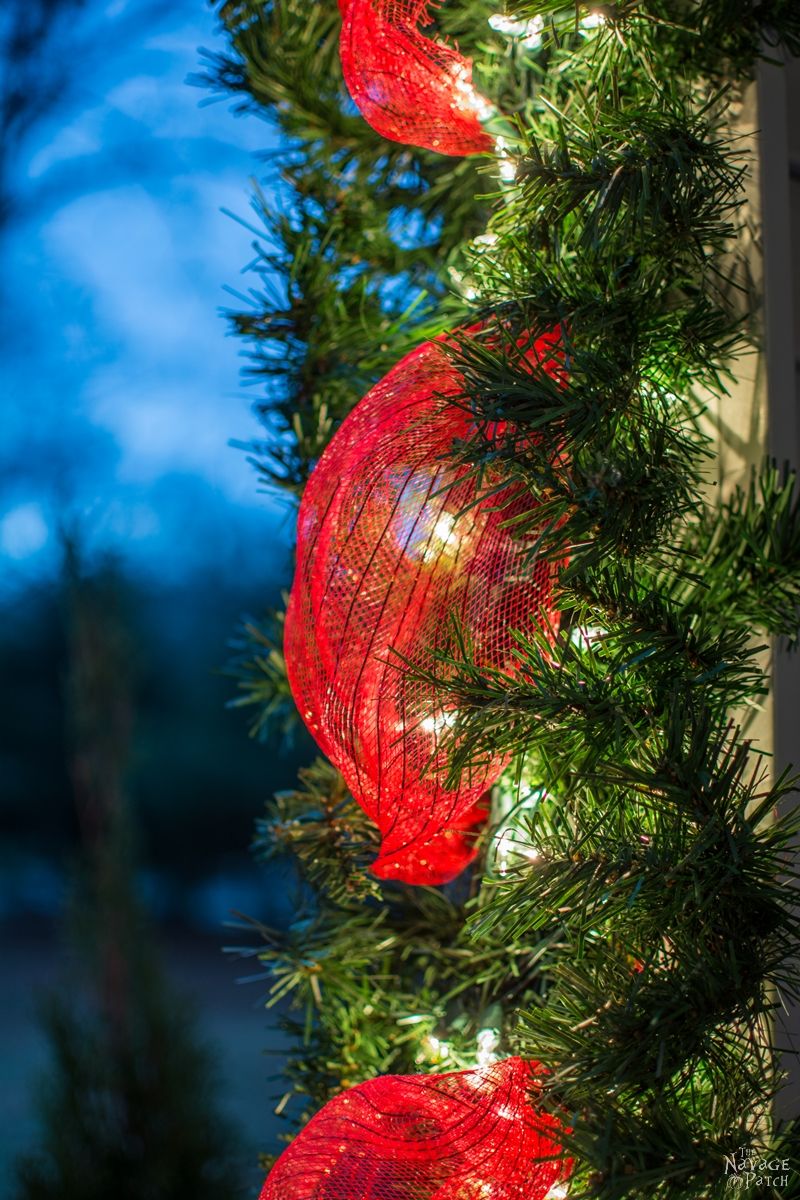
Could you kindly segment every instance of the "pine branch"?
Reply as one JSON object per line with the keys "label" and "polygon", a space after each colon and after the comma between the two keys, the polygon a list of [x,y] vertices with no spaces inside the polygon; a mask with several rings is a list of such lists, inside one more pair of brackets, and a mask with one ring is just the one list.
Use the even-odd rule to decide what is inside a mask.
{"label": "pine branch", "polygon": [[286,673],[286,665],[282,650],[284,612],[272,611],[262,622],[249,618],[243,620],[237,637],[230,645],[237,652],[230,662],[227,674],[237,680],[238,697],[228,702],[230,708],[256,708],[250,727],[251,736],[264,740],[276,727],[286,740],[293,736],[299,720]]}
{"label": "pine branch", "polygon": [[688,593],[689,602],[722,620],[746,629],[755,627],[775,636],[786,637],[792,645],[797,643],[800,607],[800,502],[795,471],[785,466],[780,471],[774,462],[768,460],[757,470],[753,469],[747,488],[736,488],[730,498],[718,508],[706,508],[700,522],[687,530],[684,553],[703,563],[705,583],[697,582]]}
{"label": "pine branch", "polygon": [[[478,478],[484,501],[514,484],[532,494],[531,514],[515,523],[521,573],[540,555],[571,559],[561,576],[562,633],[517,634],[514,671],[488,670],[460,627],[427,674],[398,659],[397,667],[440,689],[453,712],[451,783],[494,754],[514,757],[473,875],[441,892],[375,883],[366,873],[373,833],[334,772],[317,764],[259,826],[258,853],[291,853],[303,884],[298,920],[285,936],[263,927],[261,956],[275,999],[289,996],[300,1011],[289,1085],[317,1107],[338,1089],[384,1071],[440,1071],[474,1063],[479,1029],[498,1026],[501,1052],[530,1056],[551,1069],[550,1104],[573,1115],[568,1141],[577,1158],[571,1193],[608,1199],[647,1196],[707,1198],[725,1188],[724,1159],[736,1145],[788,1146],[796,1131],[770,1132],[766,1112],[779,1080],[768,1026],[777,993],[796,993],[795,875],[789,853],[799,822],[772,814],[795,786],[789,776],[769,783],[764,763],[730,718],[737,705],[758,703],[765,690],[753,629],[796,639],[800,521],[793,475],[766,467],[724,506],[709,505],[702,492],[711,447],[699,431],[698,385],[723,393],[745,342],[739,267],[727,260],[739,227],[744,165],[723,111],[768,39],[798,48],[800,23],[789,3],[659,0],[604,6],[601,28],[586,27],[586,9],[549,0],[514,7],[510,34],[488,25],[493,6],[474,0],[438,9],[435,26],[475,58],[476,79],[500,110],[491,123],[517,176],[501,181],[497,162],[450,161],[383,141],[352,112],[336,61],[336,6],[238,0],[220,7],[232,49],[213,66],[218,85],[272,120],[286,141],[279,159],[282,209],[259,198],[258,288],[232,320],[253,347],[252,378],[261,388],[265,443],[254,448],[269,483],[299,494],[320,453],[354,403],[407,347],[436,331],[483,321],[484,333],[457,338],[453,353],[476,432],[452,454]],[[285,679],[268,633],[254,631],[268,653],[245,656],[244,701],[284,720]],[[561,372],[532,367],[522,351],[525,337],[559,330]]]}
{"label": "pine branch", "polygon": [[254,850],[259,858],[266,861],[278,854],[290,854],[295,860],[304,880],[329,901],[340,906],[363,902],[368,896],[380,897],[379,885],[365,873],[378,851],[377,831],[374,825],[350,798],[340,774],[324,760],[318,759],[312,766],[299,772],[299,789],[277,794],[266,818],[258,822]]}

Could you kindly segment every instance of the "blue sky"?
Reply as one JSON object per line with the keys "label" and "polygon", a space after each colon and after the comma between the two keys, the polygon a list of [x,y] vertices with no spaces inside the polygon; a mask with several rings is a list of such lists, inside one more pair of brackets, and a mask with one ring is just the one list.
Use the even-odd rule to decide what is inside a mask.
{"label": "blue sky", "polygon": [[61,102],[23,145],[15,181],[19,213],[4,241],[4,281],[11,300],[0,381],[4,401],[0,527],[3,585],[15,588],[52,567],[53,530],[60,516],[78,514],[92,544],[119,549],[140,570],[177,575],[218,557],[232,569],[264,574],[263,553],[275,555],[275,530],[284,544],[290,541],[291,513],[261,492],[243,454],[227,444],[259,433],[249,407],[256,396],[239,387],[242,346],[228,336],[218,310],[225,304],[224,285],[241,286],[240,272],[251,256],[252,235],[220,211],[223,207],[249,219],[249,178],[259,173],[258,153],[273,144],[269,126],[255,117],[234,118],[227,103],[201,103],[208,95],[185,81],[200,65],[198,48],[222,49],[215,22],[202,0],[176,0],[147,16],[145,0],[89,4],[79,21],[71,82]]}
{"label": "blue sky", "polygon": [[[289,583],[293,513],[262,493],[244,454],[227,443],[260,434],[250,410],[256,394],[239,386],[243,347],[228,334],[218,309],[227,304],[225,285],[242,288],[241,270],[252,257],[252,234],[220,211],[223,207],[249,220],[250,177],[260,175],[258,153],[271,145],[270,127],[256,117],[235,118],[225,102],[201,105],[207,94],[185,82],[201,66],[197,48],[224,49],[205,0],[87,0],[65,42],[55,38],[52,52],[65,55],[67,84],[58,103],[21,146],[14,173],[15,217],[0,236],[0,601],[7,644],[17,637],[10,613],[39,613],[32,600],[59,569],[57,524],[78,521],[91,548],[116,551],[143,582],[130,594],[147,600],[134,624],[137,716],[134,764],[141,772],[131,796],[146,839],[178,827],[224,796],[224,828],[233,829],[202,885],[171,885],[185,913],[214,924],[228,918],[231,907],[262,911],[271,891],[263,873],[243,866],[251,821],[281,771],[281,787],[293,777],[292,761],[247,742],[245,717],[223,711],[234,685],[218,678],[242,595],[273,603],[275,582]],[[224,999],[230,980],[214,972],[205,951],[193,984],[205,1011],[203,1030],[223,1042],[227,1102],[258,1148],[275,1136],[269,1110],[274,1083],[259,1062],[259,1048],[276,1037],[256,1010],[258,993]],[[27,807],[41,823],[40,795],[57,816],[63,796],[51,761],[62,754],[60,713],[53,706],[58,680],[43,672],[55,641],[50,629],[23,651],[34,664],[27,690],[10,677],[7,711],[20,712],[21,750],[7,737],[0,751],[7,778],[33,780]],[[32,990],[39,978],[30,954],[12,972],[27,1003],[17,1006],[12,1086],[3,1093],[3,1147],[11,1169],[13,1151],[36,1138],[31,1077],[45,1059],[40,1032],[30,1023]],[[24,889],[52,904],[61,898],[65,876],[39,855],[17,854],[13,832],[4,848],[3,914],[26,906]],[[184,585],[187,591],[162,603],[165,589]],[[175,655],[160,679],[158,655]],[[168,806],[175,817],[154,820]],[[0,1169],[0,1194],[10,1185]],[[0,0],[0,27],[9,3]]]}

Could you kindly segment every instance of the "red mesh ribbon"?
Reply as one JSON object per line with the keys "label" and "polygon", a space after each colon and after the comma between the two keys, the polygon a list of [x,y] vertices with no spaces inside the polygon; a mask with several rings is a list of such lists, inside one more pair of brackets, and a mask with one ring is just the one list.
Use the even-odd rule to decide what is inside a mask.
{"label": "red mesh ribbon", "polygon": [[[453,465],[453,441],[473,432],[471,414],[451,400],[463,392],[462,378],[438,342],[427,342],[406,356],[363,398],[330,441],[306,487],[299,513],[296,573],[287,613],[285,643],[288,677],[300,713],[324,753],[340,769],[355,799],[376,823],[384,840],[373,870],[380,876],[433,885],[455,877],[475,855],[473,829],[485,818],[486,792],[508,762],[499,755],[464,773],[457,788],[447,789],[448,752],[445,737],[455,715],[434,685],[421,681],[409,668],[428,669],[450,638],[454,613],[470,636],[478,664],[514,671],[512,631],[558,625],[553,603],[554,564],[526,560],[523,545],[506,524],[536,508],[528,492],[513,483],[498,494],[480,499],[468,467]],[[556,376],[564,370],[552,353],[559,334],[543,335],[526,354]]]}
{"label": "red mesh ribbon", "polygon": [[282,1154],[266,1181],[259,1200],[543,1200],[551,1187],[569,1173],[569,1163],[553,1158],[559,1151],[559,1135],[564,1129],[558,1120],[535,1106],[536,1064],[512,1058],[484,1068],[440,1075],[384,1076],[366,1082],[331,1099]]}
{"label": "red mesh ribbon", "polygon": [[457,156],[493,150],[494,142],[480,125],[479,114],[488,110],[488,104],[473,88],[471,62],[451,46],[423,37],[418,27],[428,22],[428,0],[339,0],[343,19],[340,43],[340,52],[345,83],[360,113],[375,130],[388,139]]}

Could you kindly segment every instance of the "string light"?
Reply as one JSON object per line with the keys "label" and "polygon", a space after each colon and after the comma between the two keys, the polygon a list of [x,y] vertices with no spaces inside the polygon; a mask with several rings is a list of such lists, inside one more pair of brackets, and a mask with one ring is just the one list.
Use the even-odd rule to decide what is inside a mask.
{"label": "string light", "polygon": [[494,106],[474,88],[471,79],[471,63],[462,61],[453,64],[449,69],[453,82],[459,110],[471,110],[480,121],[486,121],[496,113]]}
{"label": "string light", "polygon": [[421,1064],[426,1061],[439,1064],[450,1057],[450,1046],[448,1042],[441,1040],[433,1034],[428,1034],[422,1039],[420,1051],[416,1058],[416,1063]]}
{"label": "string light", "polygon": [[447,728],[451,728],[456,724],[457,714],[454,710],[447,712],[441,712],[427,716],[420,721],[420,727],[424,733],[440,733]]}
{"label": "string light", "polygon": [[494,14],[487,19],[490,26],[493,30],[506,36],[519,39],[526,48],[537,48],[541,43],[541,36],[544,26],[544,19],[538,15],[527,21],[519,21],[502,14]]}
{"label": "string light", "polygon": [[505,139],[501,136],[496,138],[495,146],[499,161],[499,177],[505,182],[513,182],[516,178],[517,164],[510,156],[508,152],[508,145]]}
{"label": "string light", "polygon": [[453,266],[449,266],[448,272],[457,289],[466,301],[474,301],[478,296],[478,291],[468,280],[463,273]]}
{"label": "string light", "polygon": [[498,872],[501,877],[505,877],[508,872],[510,846],[512,842],[511,833],[509,829],[504,829],[500,834],[497,843],[496,851]]}
{"label": "string light", "polygon": [[512,854],[517,857],[521,857],[532,863],[540,860],[542,856],[540,851],[534,846],[520,842],[515,839],[513,830],[506,827],[499,836],[497,847],[497,872],[502,877],[507,876],[511,865]]}
{"label": "string light", "polygon": [[[496,13],[488,18],[488,24],[494,31],[512,39],[518,40],[525,48],[536,49],[541,45],[544,28],[544,20],[542,16],[538,15],[526,21],[517,20],[504,14]],[[579,21],[581,31],[586,32],[601,27],[605,22],[605,17],[600,11],[592,11]]]}
{"label": "string light", "polygon": [[601,640],[608,633],[605,629],[599,626],[575,626],[570,630],[569,639],[572,644],[578,646],[583,649],[591,649],[593,643]]}
{"label": "string light", "polygon": [[494,864],[496,872],[501,878],[505,878],[514,865],[520,865],[520,859],[532,864],[542,860],[541,850],[527,841],[519,829],[518,820],[524,813],[530,812],[542,801],[546,799],[548,794],[544,788],[537,788],[515,805],[510,794],[501,795],[501,799],[505,801],[505,821],[498,829],[495,835]]}
{"label": "string light", "polygon": [[426,540],[421,556],[424,562],[437,561],[444,550],[452,551],[458,544],[460,539],[456,529],[456,517],[448,512],[442,512],[436,519],[431,530],[430,535]]}
{"label": "string light", "polygon": [[[432,511],[422,503],[419,493],[420,485],[431,486],[431,478],[427,473],[423,476],[418,473],[409,477],[403,494],[402,501],[392,522],[392,532],[406,555],[439,568],[456,563],[460,547],[469,545],[475,522],[468,516],[460,519],[457,515],[446,510]],[[457,282],[463,281],[462,275]]]}
{"label": "string light", "polygon": [[[448,272],[455,286],[463,298],[470,302],[478,299],[479,291],[475,285],[474,276],[465,274],[453,266],[449,266]],[[474,254],[480,255],[498,242],[498,236],[493,233],[486,233],[473,238],[470,244],[470,248]]]}
{"label": "string light", "polygon": [[[501,13],[495,13],[488,18],[488,24],[496,32],[519,41],[526,49],[536,49],[541,45],[544,28],[544,18],[538,15],[526,21],[518,20]],[[491,105],[473,89],[471,83],[458,73],[464,69],[458,66],[453,72],[456,83],[456,89],[463,101],[469,103],[482,122],[486,120],[496,112]],[[495,140],[495,149],[498,159],[498,172],[502,183],[514,183],[517,175],[517,163],[509,153],[507,141],[499,135]],[[604,14],[594,10],[579,21],[580,32],[587,33],[602,26],[605,22]]]}
{"label": "string light", "polygon": [[477,1065],[480,1068],[486,1067],[499,1060],[496,1052],[500,1042],[499,1030],[492,1028],[483,1028],[477,1034]]}

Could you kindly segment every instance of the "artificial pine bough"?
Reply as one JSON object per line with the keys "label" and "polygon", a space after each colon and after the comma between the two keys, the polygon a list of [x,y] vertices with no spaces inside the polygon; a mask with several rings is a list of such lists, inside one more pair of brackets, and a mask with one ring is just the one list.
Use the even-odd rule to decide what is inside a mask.
{"label": "artificial pine bough", "polygon": [[[267,382],[263,410],[270,436],[255,451],[269,480],[298,494],[346,415],[410,348],[448,329],[495,321],[507,337],[459,337],[447,345],[459,391],[443,398],[467,418],[429,467],[471,480],[469,502],[447,524],[448,535],[483,507],[514,542],[520,587],[550,563],[562,630],[520,614],[500,656],[487,658],[458,603],[443,633],[369,668],[406,672],[403,687],[448,718],[419,778],[452,794],[505,761],[514,765],[493,791],[492,828],[470,868],[445,889],[405,886],[370,873],[378,841],[353,775],[318,763],[259,826],[258,853],[293,852],[305,884],[303,917],[283,935],[266,929],[260,951],[275,1001],[289,995],[300,1010],[286,1096],[305,1095],[312,1120],[267,1179],[264,1195],[339,1200],[332,1175],[354,1170],[367,1122],[342,1118],[385,1086],[387,1099],[370,1110],[386,1121],[394,1079],[448,1080],[542,1064],[521,1100],[522,1126],[548,1115],[556,1149],[532,1148],[518,1128],[500,1156],[518,1159],[511,1178],[494,1165],[499,1125],[489,1097],[466,1107],[461,1134],[450,1110],[438,1128],[400,1123],[383,1148],[372,1139],[358,1187],[393,1200],[526,1200],[540,1164],[560,1160],[551,1195],[708,1197],[723,1193],[740,1147],[792,1162],[786,1184],[750,1183],[752,1194],[789,1194],[800,1178],[795,1126],[777,1127],[769,1113],[778,1082],[773,1017],[779,995],[797,991],[790,843],[798,822],[775,812],[793,781],[769,781],[764,762],[737,726],[737,714],[766,691],[756,643],[771,636],[797,637],[800,594],[800,520],[794,475],[765,464],[748,488],[718,507],[701,490],[711,451],[698,430],[698,387],[720,391],[743,336],[730,280],[745,169],[723,115],[763,40],[800,47],[800,18],[795,5],[738,6],[734,29],[724,0],[565,9],[551,0],[502,14],[469,0],[436,8],[430,38],[471,64],[493,150],[459,159],[387,140],[353,109],[339,69],[340,16],[334,3],[242,0],[220,6],[232,51],[216,63],[216,81],[271,116],[287,139],[283,175],[297,202],[289,217],[258,202],[270,234],[255,260],[266,286],[233,321],[253,343],[253,373]],[[238,663],[242,701],[286,709],[283,659],[258,647]],[[320,593],[304,616],[335,695],[337,658]],[[518,338],[558,329],[560,371],[519,355]],[[359,772],[375,770],[375,751],[358,758],[359,705],[346,717]],[[468,1144],[464,1169],[448,1175],[446,1155]],[[285,271],[285,295],[275,292],[275,268]],[[374,8],[384,22],[404,6]]]}

